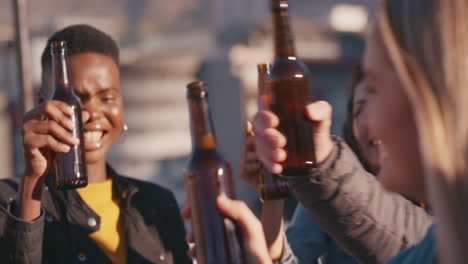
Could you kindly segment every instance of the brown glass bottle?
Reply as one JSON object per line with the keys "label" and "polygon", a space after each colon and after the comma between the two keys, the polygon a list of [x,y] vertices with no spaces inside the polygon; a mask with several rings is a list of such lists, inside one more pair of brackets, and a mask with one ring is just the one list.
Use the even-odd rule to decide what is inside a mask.
{"label": "brown glass bottle", "polygon": [[52,167],[53,184],[56,189],[71,189],[83,187],[87,185],[88,181],[86,170],[84,146],[84,142],[82,118],[82,112],[79,98],[75,94],[72,87],[69,67],[67,53],[67,46],[65,41],[59,41],[51,43],[53,91],[50,100],[57,100],[65,102],[74,109],[74,114],[70,117],[72,122],[75,124],[75,128],[69,132],[80,140],[80,145],[70,146],[70,151],[67,153],[56,152],[54,156]]}
{"label": "brown glass bottle", "polygon": [[192,215],[192,226],[195,238],[197,261],[201,264],[217,264],[221,263],[232,264],[244,264],[241,243],[240,231],[232,220],[223,216],[217,209],[216,200],[218,196],[226,196],[234,199],[234,193],[231,166],[218,151],[209,108],[203,82],[192,82],[187,87],[187,95],[189,107],[192,141],[192,151],[184,171],[185,184]]}
{"label": "brown glass bottle", "polygon": [[303,175],[308,171],[315,166],[314,144],[312,139],[313,133],[312,123],[306,119],[304,112],[305,106],[312,101],[310,86],[310,74],[305,64],[296,57],[293,38],[289,23],[288,12],[288,1],[284,0],[271,0],[271,8],[273,16],[274,36],[275,58],[270,70],[268,77],[271,97],[270,108],[280,119],[279,129],[287,138],[287,144],[285,148],[287,155],[287,159],[283,163],[283,174],[287,176]]}
{"label": "brown glass bottle", "polygon": [[[258,190],[261,198],[264,200],[282,199],[286,198],[290,196],[290,192],[288,184],[286,180],[282,176],[269,172],[262,165],[260,169]],[[258,74],[258,91],[259,97],[263,97],[267,103],[269,100],[269,86],[268,77],[270,68],[270,64],[257,64]]]}

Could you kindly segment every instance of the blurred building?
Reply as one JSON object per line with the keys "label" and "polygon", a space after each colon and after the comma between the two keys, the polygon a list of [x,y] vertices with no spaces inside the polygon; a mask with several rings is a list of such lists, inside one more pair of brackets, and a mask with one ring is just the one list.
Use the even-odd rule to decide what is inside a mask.
{"label": "blurred building", "polygon": [[[43,0],[29,2],[30,25],[32,49],[31,65],[33,69],[35,86],[40,85],[40,55],[48,36],[53,32],[71,24],[84,23],[92,25],[112,35],[120,43],[122,64],[122,86],[129,130],[126,140],[114,147],[108,160],[122,172],[130,176],[157,182],[176,191],[177,198],[181,204],[185,200],[182,171],[183,165],[191,148],[190,143],[188,112],[185,100],[185,85],[196,78],[208,81],[211,104],[220,147],[234,167],[238,196],[253,205],[257,199],[255,191],[243,184],[237,177],[242,145],[243,123],[255,113],[256,79],[256,64],[272,60],[272,40],[268,1],[235,0],[174,0],[169,2],[160,0],[89,0],[73,1]],[[335,108],[333,132],[339,134],[345,110],[346,86],[350,68],[358,62],[363,46],[361,35],[371,17],[374,0],[295,0],[290,3],[291,15],[298,53],[312,69],[314,86],[320,96],[332,102]],[[11,48],[0,48],[0,78],[1,82],[0,95],[5,93],[5,102],[17,102],[17,79]],[[0,47],[13,39],[13,21],[11,1],[0,1]],[[2,116],[9,117],[0,97],[0,145],[11,136],[3,135],[2,128],[11,125]]]}

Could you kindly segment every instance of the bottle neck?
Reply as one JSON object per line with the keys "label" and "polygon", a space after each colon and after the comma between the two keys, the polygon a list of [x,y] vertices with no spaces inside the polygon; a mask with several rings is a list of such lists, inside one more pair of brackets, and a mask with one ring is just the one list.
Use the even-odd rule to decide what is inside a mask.
{"label": "bottle neck", "polygon": [[268,95],[269,91],[268,90],[268,82],[267,82],[269,71],[269,65],[265,65],[264,67],[259,67],[258,70],[258,83],[257,81],[258,87],[258,95],[261,96]]}
{"label": "bottle neck", "polygon": [[200,149],[204,150],[211,149],[215,149],[217,145],[210,112],[208,103],[206,97],[189,97],[188,100],[189,106],[192,143],[192,150]]}
{"label": "bottle neck", "polygon": [[70,75],[68,59],[66,52],[66,50],[62,50],[52,53],[52,71],[53,89],[55,93],[58,90],[70,92],[73,92],[72,87],[70,81]]}
{"label": "bottle neck", "polygon": [[288,5],[287,1],[283,0],[273,0],[271,7],[273,16],[274,36],[275,57],[295,57],[294,41],[290,26],[288,12]]}

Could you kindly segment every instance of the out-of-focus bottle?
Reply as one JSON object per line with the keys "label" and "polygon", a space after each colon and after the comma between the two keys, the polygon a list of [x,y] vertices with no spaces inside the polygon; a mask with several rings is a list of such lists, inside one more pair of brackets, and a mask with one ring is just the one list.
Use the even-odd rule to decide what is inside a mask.
{"label": "out-of-focus bottle", "polygon": [[269,104],[270,110],[276,114],[280,119],[279,130],[287,137],[287,144],[285,148],[287,155],[287,159],[282,163],[283,169],[283,175],[290,176],[303,175],[315,166],[315,154],[313,140],[313,130],[312,123],[306,118],[304,113],[306,105],[312,102],[310,86],[310,74],[305,64],[299,59],[296,56],[293,37],[289,23],[288,12],[288,0],[271,0],[271,8],[273,20],[275,56],[274,62],[272,63],[268,77],[270,90],[269,94],[271,100]]}
{"label": "out-of-focus bottle", "polygon": [[244,263],[240,232],[234,221],[222,215],[217,208],[216,202],[217,196],[225,196],[234,199],[234,189],[231,166],[223,157],[217,149],[217,143],[213,128],[207,97],[203,82],[192,82],[187,87],[187,94],[190,116],[192,143],[192,151],[184,171],[185,184],[192,215],[192,227],[195,239],[197,260],[199,264],[217,264],[221,263],[232,264],[240,264]]}

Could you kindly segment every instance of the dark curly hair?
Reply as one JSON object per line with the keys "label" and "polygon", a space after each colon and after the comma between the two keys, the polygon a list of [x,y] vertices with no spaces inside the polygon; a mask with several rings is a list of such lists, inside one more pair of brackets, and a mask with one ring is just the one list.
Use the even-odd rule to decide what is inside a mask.
{"label": "dark curly hair", "polygon": [[50,85],[48,77],[50,76],[52,64],[51,48],[50,47],[51,43],[55,41],[64,41],[67,43],[68,51],[68,55],[71,56],[88,52],[92,52],[104,55],[109,57],[119,66],[119,49],[116,42],[108,35],[101,31],[89,25],[72,25],[54,33],[48,40],[41,57],[42,75],[42,85],[37,94],[37,98],[39,102],[48,96]]}
{"label": "dark curly hair", "polygon": [[49,38],[41,56],[41,63],[43,71],[49,72],[52,63],[52,59],[50,53],[50,46],[53,41],[67,41],[68,53],[71,56],[78,54],[89,52],[93,52],[108,56],[114,60],[117,65],[119,64],[119,49],[116,42],[108,35],[101,31],[89,25],[73,25],[56,32]]}

